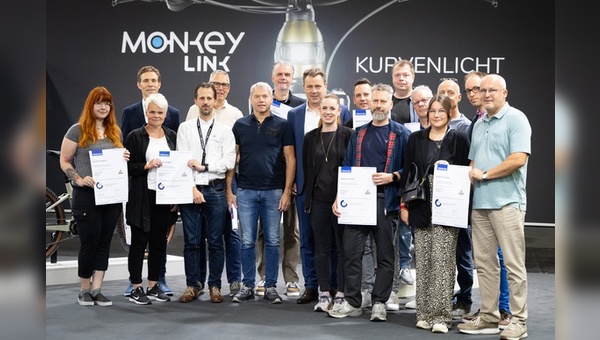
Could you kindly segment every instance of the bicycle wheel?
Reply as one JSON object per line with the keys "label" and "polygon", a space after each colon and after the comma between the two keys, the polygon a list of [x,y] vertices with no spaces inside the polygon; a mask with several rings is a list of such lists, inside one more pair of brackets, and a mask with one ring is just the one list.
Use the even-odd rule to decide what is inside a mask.
{"label": "bicycle wheel", "polygon": [[[46,211],[46,249],[45,247],[46,258],[50,257],[57,250],[64,235],[64,231],[52,230],[52,226],[66,223],[65,222],[65,216],[64,209],[61,205],[57,205],[50,211]],[[46,188],[46,208],[50,207],[53,204],[58,201],[57,195],[49,188]]]}

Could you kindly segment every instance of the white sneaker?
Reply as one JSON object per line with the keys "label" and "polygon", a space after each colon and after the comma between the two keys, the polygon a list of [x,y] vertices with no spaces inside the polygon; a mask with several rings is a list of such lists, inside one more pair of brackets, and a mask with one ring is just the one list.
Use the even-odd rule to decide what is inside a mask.
{"label": "white sneaker", "polygon": [[314,307],[314,311],[319,312],[328,312],[332,303],[331,297],[327,295],[321,295],[319,301]]}
{"label": "white sneaker", "polygon": [[372,306],[372,298],[371,293],[367,290],[363,290],[361,293],[362,298],[361,309],[366,309]]}
{"label": "white sneaker", "polygon": [[372,305],[372,310],[371,314],[370,321],[386,321],[387,312],[386,311],[386,307],[383,303],[379,302],[374,302],[376,303]]}
{"label": "white sneaker", "polygon": [[416,299],[414,299],[410,301],[405,304],[405,308],[408,309],[416,309]]}
{"label": "white sneaker", "polygon": [[260,296],[264,296],[265,290],[265,280],[261,280],[256,286],[255,289],[255,295]]}
{"label": "white sneaker", "polygon": [[393,311],[398,311],[400,308],[399,300],[396,293],[392,291],[389,298],[386,302],[385,304],[386,310]]}
{"label": "white sneaker", "polygon": [[333,303],[331,309],[330,307],[330,311],[334,311],[338,312],[343,306],[345,300],[344,297],[341,297],[337,296],[333,298]]}
{"label": "white sneaker", "polygon": [[419,320],[416,325],[417,328],[428,330],[432,329],[432,328],[431,324],[424,320]]}
{"label": "white sneaker", "polygon": [[434,333],[448,333],[448,328],[445,324],[439,323],[436,324],[435,323],[431,329],[431,331]]}
{"label": "white sneaker", "polygon": [[361,308],[354,307],[348,303],[345,299],[342,305],[339,309],[333,309],[328,312],[328,315],[335,318],[344,318],[348,316],[354,317],[359,316],[361,316],[363,312]]}
{"label": "white sneaker", "polygon": [[296,282],[287,282],[286,285],[286,290],[285,294],[288,296],[293,297],[299,297],[300,295],[300,290]]}
{"label": "white sneaker", "polygon": [[400,282],[407,285],[413,285],[414,283],[414,279],[410,271],[410,269],[404,268],[402,269],[400,269],[399,278],[400,278]]}

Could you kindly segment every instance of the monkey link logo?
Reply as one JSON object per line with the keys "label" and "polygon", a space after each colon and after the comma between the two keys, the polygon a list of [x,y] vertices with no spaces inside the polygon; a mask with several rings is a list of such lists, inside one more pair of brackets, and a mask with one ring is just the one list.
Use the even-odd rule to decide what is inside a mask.
{"label": "monkey link logo", "polygon": [[192,33],[185,31],[179,35],[173,31],[166,33],[156,31],[148,34],[144,31],[133,37],[127,31],[123,31],[121,53],[150,53],[159,54],[165,52],[173,54],[177,51],[183,53],[183,67],[185,72],[211,72],[217,69],[229,70],[227,63],[239,45],[246,32],[240,32],[236,36],[230,32],[221,33],[217,31]]}

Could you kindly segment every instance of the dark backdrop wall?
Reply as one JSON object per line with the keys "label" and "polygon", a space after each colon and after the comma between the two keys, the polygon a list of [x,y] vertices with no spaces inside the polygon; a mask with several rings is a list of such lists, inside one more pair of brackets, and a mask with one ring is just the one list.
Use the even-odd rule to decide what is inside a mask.
{"label": "dark backdrop wall", "polygon": [[[525,112],[532,126],[532,155],[529,162],[527,224],[554,224],[553,150],[554,143],[554,3],[498,0],[496,8],[492,0],[366,1],[353,0],[341,1],[313,0],[316,26],[297,28],[284,32],[283,44],[277,45],[281,27],[298,26],[294,17],[281,13],[253,13],[251,7],[241,10],[206,4],[196,4],[189,0],[152,1],[104,0],[55,0],[47,3],[47,148],[59,149],[64,134],[70,125],[76,122],[88,92],[97,85],[104,85],[114,94],[118,120],[124,107],[142,99],[136,84],[136,72],[142,65],[155,65],[162,73],[162,91],[171,105],[180,108],[183,120],[193,100],[193,89],[198,82],[206,81],[215,67],[229,71],[232,85],[228,101],[247,114],[249,87],[257,81],[271,82],[271,70],[276,54],[294,49],[293,42],[308,37],[316,41],[293,55],[307,63],[317,63],[328,72],[328,89],[351,94],[354,81],[361,76],[375,82],[391,83],[390,67],[398,58],[411,59],[416,67],[415,85],[426,84],[435,91],[441,78],[458,78],[462,91],[464,74],[472,70],[501,74],[507,81],[509,103]],[[245,4],[276,12],[278,7],[287,5],[287,0],[256,1],[218,1],[222,5]],[[61,175],[58,164],[49,160],[47,166],[47,183],[53,190],[62,191]],[[475,112],[465,96],[460,103],[460,111],[470,118]],[[297,95],[302,93],[299,82],[292,89]],[[296,77],[302,77],[297,68]]]}

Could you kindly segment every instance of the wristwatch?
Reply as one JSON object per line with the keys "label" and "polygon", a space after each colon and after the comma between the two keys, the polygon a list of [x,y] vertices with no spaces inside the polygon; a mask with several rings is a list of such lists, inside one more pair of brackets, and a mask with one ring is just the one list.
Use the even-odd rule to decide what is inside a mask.
{"label": "wristwatch", "polygon": [[393,177],[393,182],[399,181],[398,180],[398,176],[395,172],[391,174],[393,175],[392,179]]}
{"label": "wristwatch", "polygon": [[482,181],[486,181],[488,177],[487,171],[483,172],[481,177],[482,179]]}

